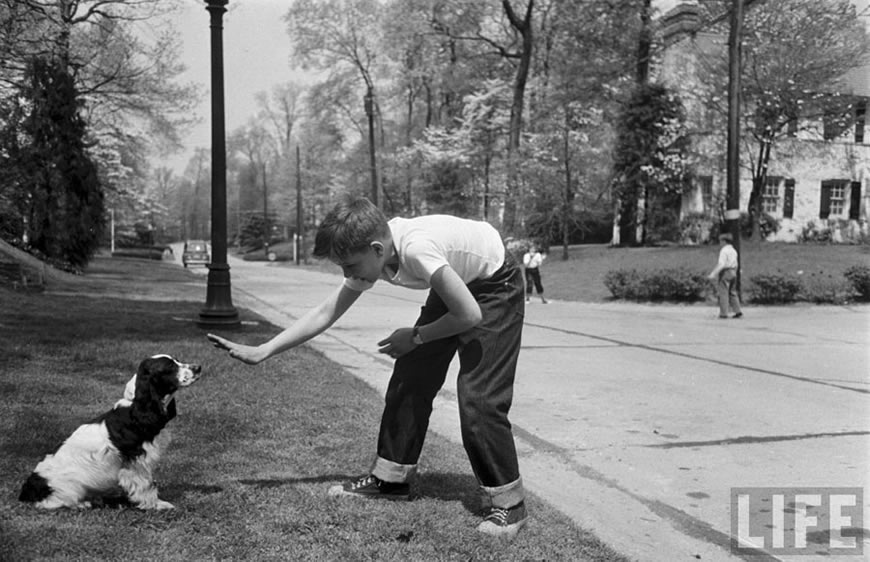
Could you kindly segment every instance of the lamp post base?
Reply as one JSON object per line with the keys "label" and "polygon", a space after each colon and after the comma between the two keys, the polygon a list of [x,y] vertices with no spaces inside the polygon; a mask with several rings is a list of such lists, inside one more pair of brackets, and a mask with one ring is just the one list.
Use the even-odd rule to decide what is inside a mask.
{"label": "lamp post base", "polygon": [[229,268],[228,264],[209,264],[206,305],[200,313],[197,325],[203,328],[211,328],[234,329],[241,326],[238,314],[232,303]]}

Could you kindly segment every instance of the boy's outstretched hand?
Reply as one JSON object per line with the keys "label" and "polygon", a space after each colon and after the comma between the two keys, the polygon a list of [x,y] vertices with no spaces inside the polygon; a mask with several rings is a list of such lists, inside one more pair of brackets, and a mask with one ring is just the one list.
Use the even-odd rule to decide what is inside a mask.
{"label": "boy's outstretched hand", "polygon": [[228,351],[230,356],[247,364],[256,364],[266,359],[259,347],[250,346],[238,344],[213,334],[207,334],[207,337],[216,348]]}

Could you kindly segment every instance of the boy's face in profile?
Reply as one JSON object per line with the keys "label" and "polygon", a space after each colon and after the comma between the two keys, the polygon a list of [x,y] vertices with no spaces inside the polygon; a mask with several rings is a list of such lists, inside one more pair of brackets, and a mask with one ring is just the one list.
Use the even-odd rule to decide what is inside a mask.
{"label": "boy's face in profile", "polygon": [[380,275],[386,260],[386,253],[384,244],[378,241],[374,241],[365,250],[351,254],[344,258],[340,258],[332,259],[331,261],[342,268],[343,276],[347,278],[361,279],[370,282],[376,282]]}

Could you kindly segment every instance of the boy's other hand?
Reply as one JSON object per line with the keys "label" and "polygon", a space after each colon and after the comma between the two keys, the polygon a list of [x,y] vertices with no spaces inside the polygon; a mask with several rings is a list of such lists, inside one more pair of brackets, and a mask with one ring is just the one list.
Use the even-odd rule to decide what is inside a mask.
{"label": "boy's other hand", "polygon": [[216,348],[228,351],[230,357],[237,359],[247,364],[257,364],[265,359],[259,347],[250,346],[238,344],[213,334],[207,334],[207,337]]}
{"label": "boy's other hand", "polygon": [[386,354],[395,359],[413,350],[418,345],[413,342],[413,328],[401,328],[396,330],[387,338],[378,342],[379,352]]}

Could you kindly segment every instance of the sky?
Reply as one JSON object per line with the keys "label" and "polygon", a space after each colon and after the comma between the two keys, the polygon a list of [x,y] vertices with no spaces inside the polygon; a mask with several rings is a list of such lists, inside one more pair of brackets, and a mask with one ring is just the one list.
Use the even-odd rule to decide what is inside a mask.
{"label": "sky", "polygon": [[[291,43],[283,17],[289,8],[290,0],[229,0],[223,19],[225,122],[227,134],[243,125],[257,112],[256,97],[258,92],[270,92],[273,86],[291,81],[304,82],[308,76],[292,70],[290,60]],[[173,21],[182,41],[182,60],[188,69],[182,80],[201,84],[204,95],[197,113],[201,120],[184,138],[185,148],[182,152],[154,165],[170,167],[180,176],[196,147],[211,147],[210,48],[210,17],[203,0],[182,0],[184,9]],[[653,5],[662,13],[673,7],[680,0],[653,0]],[[870,0],[853,0],[859,10],[868,8]]]}
{"label": "sky", "polygon": [[[283,18],[288,8],[289,0],[230,0],[223,18],[223,32],[225,119],[227,134],[244,124],[257,110],[255,98],[258,92],[270,92],[273,86],[295,80],[304,81],[303,76],[294,76],[289,59],[291,44]],[[182,173],[195,147],[211,147],[211,96],[210,15],[203,0],[183,0],[184,10],[173,20],[182,42],[181,58],[187,69],[181,80],[200,84],[204,95],[197,113],[202,120],[185,138],[186,150],[161,164]]]}

